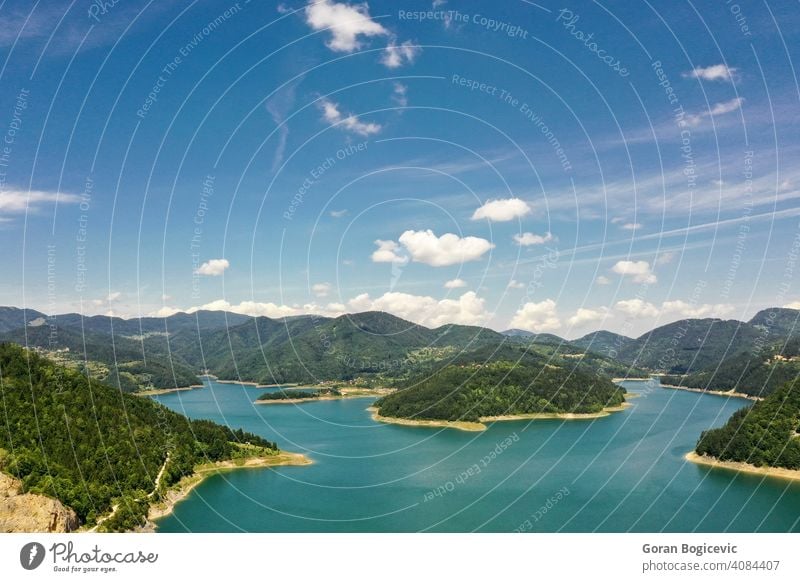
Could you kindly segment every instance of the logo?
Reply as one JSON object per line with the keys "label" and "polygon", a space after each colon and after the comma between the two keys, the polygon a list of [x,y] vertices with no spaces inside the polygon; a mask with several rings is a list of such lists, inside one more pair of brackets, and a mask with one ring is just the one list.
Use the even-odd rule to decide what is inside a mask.
{"label": "logo", "polygon": [[23,568],[27,570],[33,570],[39,567],[42,563],[45,557],[45,549],[43,545],[37,542],[30,542],[23,546],[20,552],[20,562]]}

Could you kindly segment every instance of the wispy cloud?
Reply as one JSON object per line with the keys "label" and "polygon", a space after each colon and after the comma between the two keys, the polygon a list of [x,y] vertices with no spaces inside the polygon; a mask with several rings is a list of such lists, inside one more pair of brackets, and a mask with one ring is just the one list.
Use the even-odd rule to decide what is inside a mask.
{"label": "wispy cloud", "polygon": [[283,161],[287,142],[290,131],[289,127],[285,120],[295,101],[295,90],[297,85],[300,81],[298,80],[284,88],[273,96],[265,103],[265,107],[272,119],[278,126],[278,141],[273,158],[272,171],[274,173]]}
{"label": "wispy cloud", "polygon": [[684,73],[683,76],[687,78],[695,78],[710,81],[729,81],[734,78],[737,69],[729,67],[725,64],[718,64],[705,67],[697,67],[688,72]]}
{"label": "wispy cloud", "polygon": [[14,189],[0,191],[0,222],[11,222],[12,218],[8,216],[28,212],[36,213],[45,205],[50,203],[67,204],[76,204],[80,202],[80,196],[74,194],[34,190],[29,191]]}
{"label": "wispy cloud", "polygon": [[319,106],[322,111],[324,121],[337,128],[357,134],[365,137],[371,135],[379,133],[381,129],[381,124],[362,122],[358,116],[350,114],[342,114],[339,108],[339,104],[324,98],[319,101]]}

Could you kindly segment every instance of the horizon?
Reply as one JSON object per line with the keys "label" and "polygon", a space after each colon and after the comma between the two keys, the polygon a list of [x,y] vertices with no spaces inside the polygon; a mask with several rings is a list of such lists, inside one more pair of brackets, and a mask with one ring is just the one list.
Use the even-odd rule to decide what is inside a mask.
{"label": "horizon", "polygon": [[[660,323],[656,326],[638,335],[628,336],[601,327],[574,337],[569,337],[550,332],[533,332],[519,328],[510,327],[499,329],[480,325],[447,323],[434,327],[428,326],[408,320],[387,311],[375,310],[370,310],[358,312],[348,312],[335,315],[306,314],[271,317],[264,315],[252,315],[232,311],[200,309],[190,312],[180,311],[164,316],[155,315],[125,316],[102,314],[84,314],[77,312],[47,313],[34,308],[29,308],[6,305],[1,305],[0,309],[9,308],[13,309],[34,311],[48,318],[56,318],[68,315],[77,315],[84,318],[99,317],[115,318],[130,321],[146,319],[167,319],[180,315],[195,315],[199,313],[217,313],[258,319],[262,318],[277,321],[299,318],[333,319],[370,313],[376,313],[388,315],[409,323],[433,330],[452,325],[485,329],[501,334],[514,331],[518,331],[538,335],[546,335],[553,336],[568,342],[579,340],[587,336],[601,332],[607,332],[631,339],[637,339],[660,328],[684,321],[702,321],[706,320],[723,321],[734,321],[738,323],[748,323],[758,315],[764,312],[779,309],[797,312],[800,316],[800,309],[774,306],[761,309],[746,319],[710,317],[682,318]],[[30,322],[26,322],[25,327],[30,327]],[[40,325],[52,325],[44,322]],[[241,324],[234,324],[231,328]]]}

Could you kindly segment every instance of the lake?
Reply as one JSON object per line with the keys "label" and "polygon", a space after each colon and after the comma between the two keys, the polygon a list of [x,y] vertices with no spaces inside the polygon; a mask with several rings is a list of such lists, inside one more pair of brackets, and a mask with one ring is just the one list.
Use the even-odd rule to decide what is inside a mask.
{"label": "lake", "polygon": [[703,430],[723,424],[733,412],[749,403],[744,400],[661,388],[656,381],[621,383],[634,397],[628,410],[593,420],[543,420],[494,423],[484,432],[398,426],[374,422],[366,409],[373,399],[365,398],[278,405],[254,405],[264,388],[206,380],[204,388],[155,396],[156,400],[192,418],[204,418],[256,433],[276,442],[282,449],[304,453],[314,461],[312,466],[235,470],[205,479],[170,515],[158,521],[159,532],[509,532],[513,531],[564,532],[715,532],[800,531],[800,483],[697,466],[684,460]]}

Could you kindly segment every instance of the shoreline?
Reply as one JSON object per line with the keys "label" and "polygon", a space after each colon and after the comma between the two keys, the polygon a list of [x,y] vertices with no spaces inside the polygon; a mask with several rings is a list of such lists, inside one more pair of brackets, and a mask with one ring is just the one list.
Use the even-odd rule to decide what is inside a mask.
{"label": "shoreline", "polygon": [[611,381],[616,383],[620,382],[629,381],[641,381],[643,382],[652,380],[653,376],[648,377],[630,377],[612,378]]}
{"label": "shoreline", "polygon": [[[326,401],[350,399],[365,398],[375,398],[392,393],[395,389],[383,388],[368,389],[360,388],[343,388],[340,395],[325,395],[317,397],[307,398],[293,398],[269,400],[262,400],[258,399],[253,402],[256,404],[264,405],[277,404],[300,404],[308,402]],[[304,386],[295,389],[301,389],[305,388],[318,390],[322,388],[311,386]]]}
{"label": "shoreline", "polygon": [[722,461],[714,457],[706,456],[701,456],[692,450],[683,457],[688,461],[700,465],[715,468],[769,477],[791,480],[800,481],[800,470],[787,469],[776,467],[758,467],[749,463],[730,461]]}
{"label": "shoreline", "polygon": [[731,398],[740,398],[758,402],[764,399],[763,398],[733,391],[707,390],[667,384],[660,384],[661,387],[667,389],[681,390],[686,391],[717,396],[721,396]]}
{"label": "shoreline", "polygon": [[242,469],[263,468],[279,466],[298,466],[311,465],[313,461],[301,453],[294,453],[282,451],[275,455],[260,456],[235,459],[200,465],[196,466],[193,473],[184,477],[164,494],[164,499],[150,506],[147,516],[147,521],[157,528],[154,521],[167,516],[172,513],[176,505],[188,497],[193,490],[208,477],[220,473]]}
{"label": "shoreline", "polygon": [[478,422],[468,421],[429,420],[423,419],[419,420],[381,416],[376,408],[371,406],[367,409],[371,414],[373,420],[388,424],[417,427],[452,428],[460,430],[475,432],[487,430],[487,423],[530,420],[589,420],[609,416],[613,413],[623,411],[633,405],[624,401],[620,406],[606,407],[602,411],[594,413],[529,413],[521,414],[479,417]]}
{"label": "shoreline", "polygon": [[172,388],[158,388],[135,392],[130,393],[135,396],[143,396],[141,397],[161,395],[169,393],[193,390],[205,387],[205,384],[192,384],[194,385]]}

